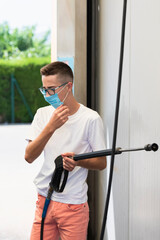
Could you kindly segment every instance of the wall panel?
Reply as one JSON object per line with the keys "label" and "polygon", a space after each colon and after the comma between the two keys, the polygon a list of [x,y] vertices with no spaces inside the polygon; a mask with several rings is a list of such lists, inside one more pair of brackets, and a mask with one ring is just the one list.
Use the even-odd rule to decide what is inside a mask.
{"label": "wall panel", "polygon": [[[160,142],[160,113],[159,109],[160,97],[159,93],[160,85],[160,22],[160,1],[143,0],[139,1],[137,0],[132,2],[131,7],[131,55],[130,59],[131,63],[131,85],[130,108],[131,115],[130,126],[130,141],[133,146],[137,145],[142,147],[145,143],[156,142]],[[130,170],[131,174],[130,179],[130,240],[148,240],[152,239],[156,240],[160,239],[160,200],[160,177],[159,173],[160,165],[159,159],[160,153],[149,153],[144,152],[137,154],[135,153],[131,155],[131,161]]]}
{"label": "wall panel", "polygon": [[[117,146],[124,147],[141,147],[148,143],[155,142],[160,143],[160,113],[159,109],[160,97],[159,93],[160,85],[160,26],[160,2],[157,0],[152,1],[150,0],[128,0],[126,38],[122,89],[118,131]],[[115,240],[148,240],[152,239],[156,240],[160,239],[160,200],[160,178],[159,174],[160,164],[159,160],[160,156],[160,152],[155,153],[139,152],[116,156],[108,222],[105,239]],[[100,0],[99,23],[100,30],[99,35],[99,100],[98,107],[100,113],[103,118],[105,125],[106,136],[108,147],[112,146],[112,139],[115,104],[116,87],[118,75],[118,68],[120,41],[121,19],[123,1],[107,0],[109,1]],[[99,235],[104,206],[104,200],[106,196],[106,190],[107,170],[97,174],[97,189],[98,193],[97,202],[98,229],[97,240]]]}
{"label": "wall panel", "polygon": [[[100,1],[100,10],[99,15],[100,21],[99,54],[99,102],[98,104],[100,113],[104,121],[106,132],[107,147],[112,148],[112,141],[115,107],[118,75],[119,63],[120,47],[121,29],[123,1]],[[129,154],[115,157],[115,165],[114,170],[112,191],[110,204],[108,221],[106,234],[105,235],[105,239],[117,240],[128,240],[129,231],[128,227],[129,223],[129,196],[128,192],[129,184]],[[129,94],[130,86],[129,75],[130,73],[129,58],[130,30],[129,32],[130,16],[130,11],[128,14],[127,30],[125,47],[124,64],[123,77],[121,101],[119,120],[118,133],[117,146],[122,147],[129,147],[129,132],[130,128],[129,115]],[[97,201],[99,206],[98,210],[99,218],[98,236],[100,233],[100,220],[102,220],[104,205],[104,199],[106,196],[106,182],[109,172],[110,159],[108,156],[108,169],[104,172],[98,174],[99,192]]]}

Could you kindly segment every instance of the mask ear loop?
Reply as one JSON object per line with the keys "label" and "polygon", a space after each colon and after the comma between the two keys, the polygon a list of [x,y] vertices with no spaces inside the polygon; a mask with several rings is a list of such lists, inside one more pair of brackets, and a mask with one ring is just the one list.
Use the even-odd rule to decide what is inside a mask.
{"label": "mask ear loop", "polygon": [[59,92],[56,93],[58,94],[62,91],[64,91],[62,90],[66,87],[67,83]]}
{"label": "mask ear loop", "polygon": [[[66,99],[69,93],[69,91],[68,91],[62,102],[63,102],[63,104]],[[57,93],[58,95],[67,85],[67,84]]]}
{"label": "mask ear loop", "polygon": [[63,104],[66,99],[69,93],[69,91],[68,91],[62,102],[63,102]]}

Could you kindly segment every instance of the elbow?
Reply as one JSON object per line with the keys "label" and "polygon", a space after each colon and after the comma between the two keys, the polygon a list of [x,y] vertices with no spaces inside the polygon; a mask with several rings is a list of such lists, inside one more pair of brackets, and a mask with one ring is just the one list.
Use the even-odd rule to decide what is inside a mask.
{"label": "elbow", "polygon": [[25,154],[24,158],[27,162],[31,164],[35,159],[33,159],[32,155],[29,149],[31,149],[29,147],[32,141],[30,139],[29,142],[25,150]]}
{"label": "elbow", "polygon": [[24,159],[29,163],[31,164],[34,160],[31,158],[25,153]]}

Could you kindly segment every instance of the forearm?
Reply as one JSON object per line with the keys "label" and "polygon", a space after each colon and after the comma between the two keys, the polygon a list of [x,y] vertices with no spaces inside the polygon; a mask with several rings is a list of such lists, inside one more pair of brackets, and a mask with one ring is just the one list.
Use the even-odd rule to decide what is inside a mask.
{"label": "forearm", "polygon": [[107,162],[106,157],[99,157],[95,158],[92,158],[83,160],[79,160],[77,163],[77,167],[78,166],[89,169],[90,170],[102,170],[106,168],[107,164]]}
{"label": "forearm", "polygon": [[54,132],[56,130],[51,129],[49,125],[46,125],[46,126],[42,131],[38,137],[34,140],[30,142],[29,143],[26,148],[25,155],[25,159],[28,163],[32,163],[42,152],[45,146],[50,138]]}

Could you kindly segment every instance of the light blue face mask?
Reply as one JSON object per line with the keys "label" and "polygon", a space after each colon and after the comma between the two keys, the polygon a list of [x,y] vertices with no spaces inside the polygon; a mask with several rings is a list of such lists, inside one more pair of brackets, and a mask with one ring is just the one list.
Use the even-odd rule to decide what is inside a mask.
{"label": "light blue face mask", "polygon": [[[63,101],[60,100],[58,96],[58,93],[56,93],[53,95],[46,97],[44,94],[44,99],[51,105],[55,108],[57,108],[62,105],[63,105],[65,100],[67,97],[69,92],[68,91],[64,99],[63,100]],[[66,86],[64,88],[63,87],[61,91],[58,92],[60,93]]]}

